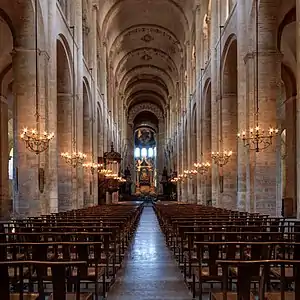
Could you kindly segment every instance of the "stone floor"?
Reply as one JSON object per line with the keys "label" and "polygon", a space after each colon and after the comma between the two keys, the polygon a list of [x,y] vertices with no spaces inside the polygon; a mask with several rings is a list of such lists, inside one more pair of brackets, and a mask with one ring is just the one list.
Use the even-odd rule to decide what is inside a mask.
{"label": "stone floor", "polygon": [[118,274],[115,282],[108,295],[108,300],[191,300],[192,297],[185,285],[181,274],[173,259],[172,255],[166,246],[164,237],[161,231],[155,214],[152,207],[145,207],[140,220],[135,236],[129,249],[122,268]]}

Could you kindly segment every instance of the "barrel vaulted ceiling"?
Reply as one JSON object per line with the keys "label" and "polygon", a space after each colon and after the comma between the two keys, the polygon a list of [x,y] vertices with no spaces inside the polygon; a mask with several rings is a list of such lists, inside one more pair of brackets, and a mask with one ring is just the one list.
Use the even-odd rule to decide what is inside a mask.
{"label": "barrel vaulted ceiling", "polygon": [[125,105],[130,109],[137,104],[148,102],[157,105],[163,111],[175,94],[176,84],[180,79],[180,70],[184,69],[185,44],[188,39],[193,16],[193,6],[195,1],[191,0],[101,0],[99,5],[101,37],[105,42],[109,67],[115,83],[115,94],[121,95]]}

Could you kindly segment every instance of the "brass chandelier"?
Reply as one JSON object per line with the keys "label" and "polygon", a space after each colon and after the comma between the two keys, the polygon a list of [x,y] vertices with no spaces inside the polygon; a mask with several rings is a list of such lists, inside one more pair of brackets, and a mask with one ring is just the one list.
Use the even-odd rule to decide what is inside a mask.
{"label": "brass chandelier", "polygon": [[36,85],[35,106],[36,128],[34,129],[28,130],[28,128],[24,128],[20,136],[21,140],[23,140],[27,149],[34,153],[38,155],[48,149],[50,141],[54,138],[54,133],[40,132],[40,125],[39,121],[40,117],[39,112],[39,79],[38,52],[38,0],[35,0],[35,57]]}
{"label": "brass chandelier", "polygon": [[73,80],[73,87],[72,104],[71,123],[72,133],[71,131],[72,138],[71,136],[72,142],[72,148],[73,148],[72,152],[65,152],[61,153],[61,157],[65,160],[65,162],[74,168],[78,167],[78,166],[82,165],[87,156],[83,153],[81,152],[77,152],[76,146],[77,126],[76,122],[75,101],[76,92],[75,79],[76,81],[75,74],[75,28],[73,25],[71,28],[73,32],[72,36],[73,38],[73,66],[72,70]]}
{"label": "brass chandelier", "polygon": [[278,134],[279,130],[271,127],[266,131],[259,126],[259,90],[258,86],[259,82],[259,71],[258,73],[259,62],[258,58],[259,52],[259,46],[258,42],[259,30],[258,15],[259,13],[258,0],[256,0],[256,75],[255,98],[255,103],[256,109],[254,122],[255,126],[251,127],[247,133],[246,129],[237,135],[239,139],[243,141],[244,146],[252,150],[259,152],[269,147],[272,143],[273,138]]}
{"label": "brass chandelier", "polygon": [[225,27],[220,25],[219,30],[219,47],[220,45],[219,54],[219,59],[220,63],[219,74],[219,121],[220,139],[219,141],[220,149],[219,151],[213,152],[211,153],[211,157],[214,164],[219,165],[217,166],[222,167],[228,163],[232,155],[232,151],[230,150],[223,150],[223,128],[222,103],[223,99],[222,82],[222,70],[221,66],[222,56],[222,46],[221,42],[222,38],[222,29]]}

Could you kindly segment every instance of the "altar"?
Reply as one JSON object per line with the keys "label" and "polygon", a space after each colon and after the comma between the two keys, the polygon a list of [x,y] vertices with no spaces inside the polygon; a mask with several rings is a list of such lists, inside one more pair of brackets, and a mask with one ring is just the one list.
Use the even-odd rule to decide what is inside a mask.
{"label": "altar", "polygon": [[137,176],[136,183],[136,194],[139,195],[148,195],[155,194],[154,177],[153,163],[145,158],[141,159],[143,160],[137,160],[136,167],[136,172]]}
{"label": "altar", "polygon": [[152,128],[148,127],[140,126],[135,132],[135,151],[134,155],[135,175],[135,190],[134,192],[136,196],[156,196],[156,133]]}

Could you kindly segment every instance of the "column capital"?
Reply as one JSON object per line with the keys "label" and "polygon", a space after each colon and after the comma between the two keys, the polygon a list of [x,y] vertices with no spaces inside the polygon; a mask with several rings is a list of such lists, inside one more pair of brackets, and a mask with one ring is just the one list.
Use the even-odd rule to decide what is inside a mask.
{"label": "column capital", "polygon": [[[281,61],[283,57],[283,55],[280,51],[276,50],[266,50],[264,51],[259,51],[258,54],[259,57],[277,57],[278,61]],[[255,58],[257,53],[254,51],[250,52],[248,52],[244,57],[244,62],[245,64],[250,60]]]}
{"label": "column capital", "polygon": [[[11,56],[13,57],[19,53],[31,53],[35,54],[36,49],[28,49],[20,47],[14,47],[10,53]],[[42,50],[39,48],[36,50],[38,51],[38,55],[43,55],[48,60],[50,60],[50,56],[48,52],[46,50]]]}
{"label": "column capital", "polygon": [[196,13],[200,13],[201,9],[201,5],[199,4],[197,4],[195,8],[195,11]]}
{"label": "column capital", "polygon": [[93,6],[92,7],[94,11],[100,10],[99,9],[99,7],[97,3],[93,3]]}
{"label": "column capital", "polygon": [[0,103],[3,103],[8,104],[7,98],[5,96],[0,94]]}

